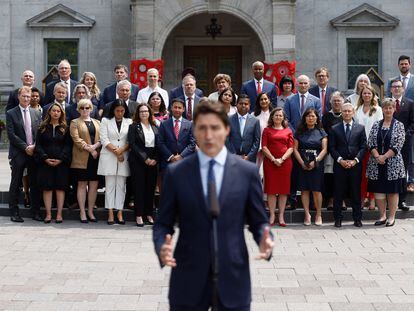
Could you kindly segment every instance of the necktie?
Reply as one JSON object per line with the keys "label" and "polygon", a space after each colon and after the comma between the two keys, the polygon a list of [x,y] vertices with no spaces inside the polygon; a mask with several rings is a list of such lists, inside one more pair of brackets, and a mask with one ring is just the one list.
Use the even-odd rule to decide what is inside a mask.
{"label": "necktie", "polygon": [[257,83],[257,94],[260,94],[262,92],[261,83],[259,80]]}
{"label": "necktie", "polygon": [[323,88],[321,91],[321,104],[322,112],[324,115],[325,111],[325,91]]}
{"label": "necktie", "polygon": [[245,124],[245,118],[242,116],[240,117],[239,118],[240,131],[242,138],[243,136],[243,135]]}
{"label": "necktie", "polygon": [[188,97],[187,115],[187,119],[190,121],[192,121],[192,98],[190,97]]}
{"label": "necktie", "polygon": [[402,82],[404,90],[405,90],[407,85],[406,86],[407,78],[405,75],[402,79]]}
{"label": "necktie", "polygon": [[303,114],[305,106],[305,95],[301,95],[301,108],[300,106],[301,115]]}
{"label": "necktie", "polygon": [[69,103],[70,103],[70,91],[71,93],[70,87],[70,83],[69,85],[68,81],[64,81],[65,85],[66,83],[67,89],[67,93],[66,102]]}
{"label": "necktie", "polygon": [[24,125],[26,140],[27,145],[32,145],[33,143],[32,131],[31,126],[31,119],[29,113],[29,109],[27,108],[25,109],[24,110]]}
{"label": "necktie", "polygon": [[401,105],[400,107],[400,102],[397,98],[396,103],[396,112],[399,113],[400,111]]}
{"label": "necktie", "polygon": [[217,195],[216,183],[214,170],[214,166],[216,162],[213,158],[212,160],[209,161],[208,178],[207,183],[208,187],[207,192],[207,196],[210,210],[210,214],[214,217],[217,217],[220,213],[218,200]]}
{"label": "necktie", "polygon": [[177,140],[178,140],[179,134],[179,122],[180,122],[177,118],[175,121],[174,129],[174,133]]}
{"label": "necktie", "polygon": [[345,131],[347,141],[349,141],[351,131],[350,126],[350,125],[348,122],[346,125],[346,133]]}

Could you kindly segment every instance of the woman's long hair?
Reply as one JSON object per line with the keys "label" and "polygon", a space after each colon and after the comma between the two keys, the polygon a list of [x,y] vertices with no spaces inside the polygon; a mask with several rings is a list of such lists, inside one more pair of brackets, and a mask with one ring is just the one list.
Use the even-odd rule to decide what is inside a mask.
{"label": "woman's long hair", "polygon": [[359,94],[359,98],[355,110],[359,109],[364,103],[362,96],[363,91],[366,89],[368,89],[372,94],[372,98],[370,102],[370,105],[369,116],[371,116],[376,112],[378,105],[377,97],[376,96],[375,89],[371,86],[367,85],[361,90]]}
{"label": "woman's long hair", "polygon": [[269,101],[269,110],[271,111],[273,107],[272,103],[269,96],[266,92],[259,93],[256,99],[254,111],[254,116],[259,116],[262,110],[260,105],[260,101],[263,96],[266,95]]}
{"label": "woman's long hair", "polygon": [[51,120],[50,113],[51,109],[56,106],[57,107],[60,109],[61,113],[60,117],[58,121],[60,127],[59,128],[59,129],[64,135],[67,130],[67,128],[66,117],[65,112],[60,104],[55,102],[56,103],[52,103],[52,104],[47,111],[47,113],[44,121],[40,123],[39,130],[42,134],[46,129],[47,125],[49,125]]}
{"label": "woman's long hair", "polygon": [[134,124],[137,124],[141,122],[139,110],[140,110],[140,108],[144,106],[148,108],[149,112],[149,116],[148,120],[150,125],[156,126],[151,107],[146,103],[142,103],[138,105],[132,120]]}
{"label": "woman's long hair", "polygon": [[313,112],[316,116],[317,120],[316,121],[315,128],[320,129],[322,129],[322,126],[321,119],[316,109],[312,107],[310,107],[304,112],[300,122],[298,126],[297,125],[296,133],[298,134],[302,134],[307,131],[306,117],[311,113]]}
{"label": "woman's long hair", "polygon": [[147,105],[148,104],[151,108],[151,100],[154,96],[158,95],[161,100],[160,106],[159,108],[159,112],[161,115],[165,115],[167,113],[167,109],[164,101],[163,98],[159,92],[155,91],[151,93],[148,99]]}

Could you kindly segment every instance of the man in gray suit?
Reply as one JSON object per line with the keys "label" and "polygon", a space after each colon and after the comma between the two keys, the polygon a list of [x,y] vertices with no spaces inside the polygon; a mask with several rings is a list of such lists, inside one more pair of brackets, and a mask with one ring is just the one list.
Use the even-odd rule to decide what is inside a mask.
{"label": "man in gray suit", "polygon": [[[137,102],[130,99],[131,91],[132,84],[127,80],[123,80],[119,82],[118,83],[116,87],[116,91],[118,95],[118,98],[124,100],[126,103],[128,107],[129,112],[129,116],[132,118],[137,108],[138,104]],[[105,105],[103,113],[103,117],[108,117],[109,111],[112,104],[112,102],[110,102]]]}
{"label": "man in gray suit", "polygon": [[237,113],[232,115],[229,119],[230,127],[230,133],[226,142],[227,149],[232,153],[239,155],[244,159],[253,162],[255,162],[260,143],[260,121],[250,114],[249,115],[250,105],[250,100],[249,96],[245,94],[241,94],[238,99],[237,104]]}
{"label": "man in gray suit", "polygon": [[16,222],[24,222],[19,213],[18,201],[20,189],[20,185],[23,175],[24,169],[27,168],[28,172],[30,188],[31,210],[33,219],[39,221],[43,220],[40,215],[40,192],[37,186],[36,179],[36,166],[33,157],[35,146],[36,134],[41,121],[41,112],[30,107],[31,93],[31,88],[25,85],[19,89],[18,93],[19,105],[6,112],[7,132],[10,144],[9,149],[9,157],[11,168],[11,180],[9,188],[9,205],[11,221]]}
{"label": "man in gray suit", "polygon": [[398,65],[400,73],[401,74],[392,78],[388,81],[387,89],[386,93],[387,97],[392,97],[391,90],[391,82],[397,79],[401,80],[403,84],[404,94],[405,97],[409,99],[414,101],[414,75],[410,74],[411,62],[410,57],[405,55],[401,55],[398,59]]}

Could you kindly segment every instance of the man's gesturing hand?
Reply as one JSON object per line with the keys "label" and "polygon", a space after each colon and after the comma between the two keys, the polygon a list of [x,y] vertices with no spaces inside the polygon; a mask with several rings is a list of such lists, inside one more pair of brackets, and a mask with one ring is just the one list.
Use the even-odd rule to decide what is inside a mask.
{"label": "man's gesturing hand", "polygon": [[176,261],[174,257],[173,259],[173,253],[172,238],[170,234],[167,234],[165,238],[165,242],[164,243],[161,247],[160,254],[160,259],[163,264],[167,266],[174,267],[176,267]]}
{"label": "man's gesturing hand", "polygon": [[264,230],[262,238],[259,245],[259,250],[260,252],[256,259],[269,259],[271,255],[273,248],[274,244],[270,235],[270,227],[266,226]]}

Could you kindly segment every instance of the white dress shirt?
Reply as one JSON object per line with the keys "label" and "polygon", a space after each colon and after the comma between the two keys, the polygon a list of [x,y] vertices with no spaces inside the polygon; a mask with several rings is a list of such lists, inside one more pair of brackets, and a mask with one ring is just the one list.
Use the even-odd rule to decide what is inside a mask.
{"label": "white dress shirt", "polygon": [[197,151],[200,167],[200,172],[204,195],[207,196],[208,192],[208,177],[209,161],[213,158],[216,162],[213,168],[215,176],[216,190],[217,196],[219,196],[222,184],[223,177],[224,173],[224,168],[226,160],[227,154],[227,150],[224,145],[222,149],[214,158],[209,157],[199,149]]}
{"label": "white dress shirt", "polygon": [[155,147],[155,135],[152,128],[150,124],[147,126],[141,122],[141,125],[143,130],[145,141],[145,147]]}
{"label": "white dress shirt", "polygon": [[400,75],[400,79],[403,83],[404,90],[405,88],[406,90],[410,77],[411,77],[411,73],[409,71],[408,74],[406,76]]}
{"label": "white dress shirt", "polygon": [[70,77],[67,81],[61,80],[61,82],[65,83],[67,87],[67,93],[68,103],[72,102],[70,101],[71,97],[71,88]]}
{"label": "white dress shirt", "polygon": [[143,89],[141,89],[138,93],[137,99],[136,100],[138,104],[141,103],[148,103],[149,96],[155,91],[161,94],[162,99],[163,99],[167,109],[169,105],[169,99],[168,92],[158,86],[157,86],[153,89],[148,86]]}
{"label": "white dress shirt", "polygon": [[256,88],[256,93],[258,89],[258,82],[260,82],[261,92],[263,92],[263,85],[264,79],[262,78],[263,79],[259,80],[254,79]]}

